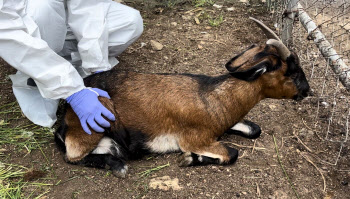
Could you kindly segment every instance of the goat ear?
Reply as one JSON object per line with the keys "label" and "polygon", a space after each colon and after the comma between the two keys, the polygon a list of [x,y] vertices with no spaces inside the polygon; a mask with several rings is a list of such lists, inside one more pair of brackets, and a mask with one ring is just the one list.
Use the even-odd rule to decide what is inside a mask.
{"label": "goat ear", "polygon": [[267,71],[268,63],[266,62],[262,62],[248,69],[244,70],[240,70],[240,66],[237,67],[230,70],[230,74],[234,77],[245,81],[254,81]]}

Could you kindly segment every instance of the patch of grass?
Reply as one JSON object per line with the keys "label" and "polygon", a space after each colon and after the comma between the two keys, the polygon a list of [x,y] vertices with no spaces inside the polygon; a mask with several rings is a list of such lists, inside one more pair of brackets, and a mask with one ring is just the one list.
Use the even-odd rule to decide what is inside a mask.
{"label": "patch of grass", "polygon": [[[6,146],[15,146],[15,150],[24,150],[29,154],[31,151],[36,149],[40,151],[45,159],[46,163],[43,170],[52,170],[48,159],[42,149],[43,146],[49,142],[52,138],[53,129],[45,128],[30,123],[22,116],[20,108],[16,101],[11,103],[0,106],[0,156],[6,157]],[[24,175],[29,172],[29,169],[20,165],[4,163],[5,159],[4,157],[0,162],[0,198],[39,198],[50,191],[46,187],[54,184],[42,183],[43,179],[39,181],[29,182],[24,181]]]}
{"label": "patch of grass", "polygon": [[26,182],[23,180],[25,175],[29,170],[21,165],[9,164],[4,164],[0,162],[0,198],[5,199],[10,198],[8,199],[31,198],[39,198],[49,192],[50,189],[44,188],[48,186],[53,186],[53,184],[44,183],[38,182]]}
{"label": "patch of grass", "polygon": [[147,177],[152,173],[156,171],[158,171],[166,167],[169,167],[170,165],[170,163],[163,165],[153,168],[146,170],[137,174],[141,175],[139,176],[142,177]]}
{"label": "patch of grass", "polygon": [[211,6],[215,4],[215,0],[194,0],[194,3],[195,7],[200,7]]}
{"label": "patch of grass", "polygon": [[53,129],[40,127],[34,124],[26,124],[29,122],[24,121],[18,122],[24,119],[22,115],[19,107],[16,101],[12,103],[6,104],[0,107],[0,118],[5,118],[0,120],[0,147],[5,144],[10,144],[18,147],[21,149],[25,149],[29,153],[34,149],[39,149],[42,145],[47,143],[52,137]]}
{"label": "patch of grass", "polygon": [[208,20],[208,22],[210,26],[215,27],[220,26],[223,22],[224,20],[222,15],[221,15],[218,17],[213,18],[211,16]]}
{"label": "patch of grass", "polygon": [[198,14],[198,18],[202,20],[203,21],[207,21],[208,25],[212,26],[213,27],[217,27],[221,25],[224,21],[224,18],[222,14],[221,14],[218,16],[214,16],[211,14],[206,10],[202,10],[201,13]]}

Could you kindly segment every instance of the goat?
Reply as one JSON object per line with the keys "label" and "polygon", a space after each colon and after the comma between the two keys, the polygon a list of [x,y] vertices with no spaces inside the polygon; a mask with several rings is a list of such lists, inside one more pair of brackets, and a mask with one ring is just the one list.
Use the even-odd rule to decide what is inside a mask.
{"label": "goat", "polygon": [[64,121],[60,128],[55,133],[55,141],[65,153],[65,160],[69,163],[101,168],[110,167],[114,175],[121,177],[125,177],[127,169],[126,160],[140,157],[147,152],[164,153],[181,151],[182,154],[179,159],[179,166],[188,166],[212,164],[231,164],[235,162],[238,156],[238,151],[219,142],[218,138],[225,133],[240,135],[252,139],[259,137],[261,132],[260,126],[250,121],[243,120],[244,116],[260,101],[265,98],[288,99],[300,100],[307,96],[309,91],[309,85],[301,68],[296,54],[288,49],[271,30],[258,20],[251,18],[265,33],[269,39],[266,45],[259,46],[253,45],[243,52],[235,56],[226,64],[227,74],[212,76],[189,74],[148,74],[132,72],[124,72],[110,71],[93,75],[85,79],[85,85],[105,89],[112,99],[98,97],[103,104],[116,115],[116,121],[111,123],[111,127],[103,133],[93,132],[91,136],[84,132],[77,117],[71,108],[67,105]]}

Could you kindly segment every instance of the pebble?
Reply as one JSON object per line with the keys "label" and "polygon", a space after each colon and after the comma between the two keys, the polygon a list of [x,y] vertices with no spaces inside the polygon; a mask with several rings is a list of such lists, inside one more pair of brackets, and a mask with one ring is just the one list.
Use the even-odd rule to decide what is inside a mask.
{"label": "pebble", "polygon": [[151,40],[150,42],[153,49],[157,51],[159,51],[163,49],[163,45],[160,43],[154,40]]}
{"label": "pebble", "polygon": [[215,4],[212,6],[218,9],[221,9],[223,6],[222,5]]}
{"label": "pebble", "polygon": [[321,102],[321,105],[325,107],[326,108],[330,105],[326,102]]}

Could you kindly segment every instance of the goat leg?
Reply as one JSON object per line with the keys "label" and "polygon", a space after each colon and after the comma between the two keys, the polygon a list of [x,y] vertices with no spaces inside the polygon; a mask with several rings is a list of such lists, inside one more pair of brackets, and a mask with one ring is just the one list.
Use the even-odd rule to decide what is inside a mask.
{"label": "goat leg", "polygon": [[254,139],[258,138],[261,134],[261,128],[256,124],[250,121],[246,120],[243,121],[236,124],[231,128],[225,131],[225,133],[230,134],[241,136],[250,139]]}
{"label": "goat leg", "polygon": [[182,154],[179,159],[178,162],[180,167],[191,166],[201,166],[211,164],[232,164],[237,160],[238,156],[238,150],[235,149],[230,147],[225,146],[219,142],[215,142],[210,145],[211,146],[205,147],[202,148],[204,149],[194,149],[192,153],[192,151],[188,151]]}

